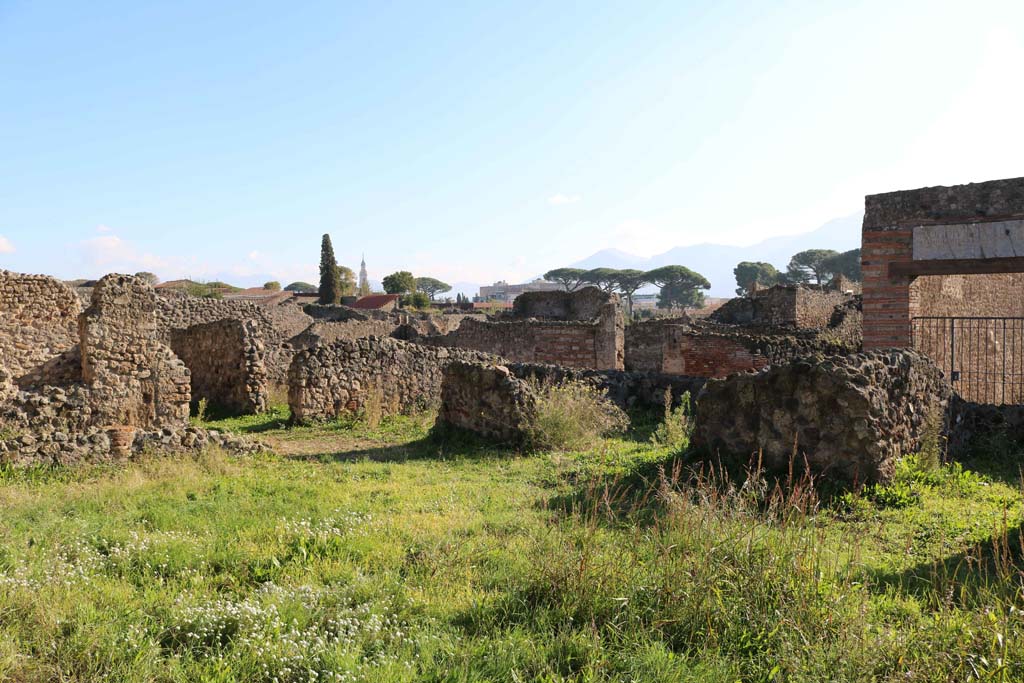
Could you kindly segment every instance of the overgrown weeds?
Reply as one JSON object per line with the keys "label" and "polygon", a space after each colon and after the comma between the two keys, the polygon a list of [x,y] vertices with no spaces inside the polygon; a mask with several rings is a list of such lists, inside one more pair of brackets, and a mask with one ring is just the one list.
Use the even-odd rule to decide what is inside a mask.
{"label": "overgrown weeds", "polygon": [[537,397],[537,408],[532,423],[528,425],[528,438],[530,446],[536,450],[565,451],[579,451],[593,448],[605,437],[623,433],[629,426],[628,416],[598,389],[587,383],[569,381],[561,383],[540,383],[535,385]]}

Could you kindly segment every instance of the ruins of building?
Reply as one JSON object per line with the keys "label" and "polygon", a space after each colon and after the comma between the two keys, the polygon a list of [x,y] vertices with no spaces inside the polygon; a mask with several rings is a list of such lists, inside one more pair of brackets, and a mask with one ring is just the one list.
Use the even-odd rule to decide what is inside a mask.
{"label": "ruins of building", "polygon": [[917,451],[930,429],[939,430],[944,420],[951,389],[939,370],[926,357],[911,350],[890,350],[840,356],[804,358],[755,373],[708,381],[697,399],[695,443],[708,450],[712,457],[741,465],[754,464],[776,472],[799,471],[809,467],[811,473],[850,483],[866,483],[890,478],[897,458]]}
{"label": "ruins of building", "polygon": [[[67,317],[77,296],[51,277],[6,275],[0,279],[0,339],[15,341],[6,345],[0,376],[0,392],[5,399],[0,416],[0,458],[9,463],[72,462],[84,459],[105,459],[153,444],[179,448],[207,442],[205,432],[188,428],[189,398],[189,372],[182,362],[156,337],[155,294],[149,285],[133,276],[108,275],[95,285],[89,307],[77,316],[75,343],[69,348]],[[32,296],[33,333],[40,347],[58,354],[46,360],[34,349],[17,350],[24,331],[10,327]],[[20,373],[24,383],[17,387],[14,375]],[[8,363],[20,369],[12,374]]]}
{"label": "ruins of building", "polygon": [[630,370],[707,377],[725,377],[734,373],[760,369],[814,353],[850,353],[861,349],[859,299],[844,293],[803,286],[777,286],[731,300],[705,320],[684,318],[646,321],[630,325],[625,332],[625,369]]}
{"label": "ruins of building", "polygon": [[78,295],[70,288],[56,279],[41,275],[29,275],[0,270],[0,363],[11,375],[16,384],[31,384],[42,380],[41,375],[31,376],[48,360],[73,348],[78,342],[78,317],[82,308]]}
{"label": "ruins of building", "polygon": [[711,321],[725,324],[798,329],[820,329],[828,325],[835,307],[847,302],[850,297],[842,290],[797,284],[781,284],[754,291],[747,295],[733,298],[714,311],[709,317]]}
{"label": "ruins of building", "polygon": [[171,330],[170,347],[190,370],[192,403],[204,401],[214,410],[234,414],[257,414],[265,411],[268,406],[269,391],[264,356],[264,349],[255,320],[222,319],[213,322],[196,324],[186,328]]}
{"label": "ruins of building", "polygon": [[624,368],[624,318],[616,295],[602,292],[596,288],[590,287],[573,292],[558,291],[528,292],[517,297],[511,314],[484,321],[468,318],[455,330],[445,335],[418,340],[422,344],[477,350],[494,354],[515,362],[546,363],[582,368],[620,370]]}
{"label": "ruins of building", "polygon": [[486,354],[468,350],[424,346],[385,337],[370,337],[355,339],[345,339],[307,349],[296,354],[289,369],[288,399],[292,420],[297,423],[318,422],[335,419],[339,416],[373,410],[383,416],[410,412],[437,404],[440,398],[444,368],[454,360],[478,361],[493,358]]}
{"label": "ruins of building", "polygon": [[934,187],[866,196],[862,238],[864,348],[914,347],[931,357],[949,378],[957,394],[970,401],[1000,404],[1024,403],[1024,177],[948,187]]}

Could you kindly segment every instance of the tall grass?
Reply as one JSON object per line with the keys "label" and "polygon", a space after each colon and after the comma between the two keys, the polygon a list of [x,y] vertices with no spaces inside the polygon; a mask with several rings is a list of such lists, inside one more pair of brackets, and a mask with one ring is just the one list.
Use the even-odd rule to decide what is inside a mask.
{"label": "tall grass", "polygon": [[626,414],[612,402],[598,389],[586,383],[568,381],[560,383],[541,383],[535,384],[537,398],[536,413],[527,430],[530,445],[537,450],[576,451],[592,448],[605,437],[624,432],[630,424]]}

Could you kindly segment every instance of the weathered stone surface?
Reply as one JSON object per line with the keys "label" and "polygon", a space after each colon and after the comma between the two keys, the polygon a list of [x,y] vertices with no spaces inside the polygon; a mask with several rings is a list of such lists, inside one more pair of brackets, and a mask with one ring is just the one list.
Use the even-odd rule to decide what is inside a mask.
{"label": "weathered stone surface", "polygon": [[31,383],[39,378],[33,376],[34,372],[47,361],[69,350],[78,343],[77,319],[81,309],[80,300],[73,290],[54,278],[41,275],[29,275],[0,270],[0,363],[6,367],[16,384]]}
{"label": "weathered stone surface", "polygon": [[[513,314],[488,321],[464,319],[456,329],[440,336],[416,337],[415,342],[427,345],[477,350],[495,354],[516,362],[555,364],[581,368],[622,370],[624,366],[624,321],[618,297],[591,287],[577,292],[529,292],[517,297]],[[538,317],[524,318],[527,314]]]}
{"label": "weathered stone surface", "polygon": [[516,297],[513,303],[512,317],[522,319],[535,318],[568,321],[593,321],[605,315],[605,307],[610,303],[619,304],[617,295],[605,293],[596,287],[586,287],[572,292],[562,291],[542,291],[526,292]]}
{"label": "weathered stone surface", "polygon": [[528,429],[536,414],[537,398],[528,383],[515,377],[507,367],[494,363],[455,361],[447,365],[444,371],[441,398],[441,407],[438,419],[438,424],[468,430],[494,440],[516,444],[524,442],[528,437]]}
{"label": "weathered stone surface", "polygon": [[183,330],[177,329],[171,332],[171,348],[190,370],[192,402],[207,399],[211,406],[237,414],[256,414],[266,411],[268,398],[268,380],[264,362],[264,348],[255,322],[226,319],[213,322],[195,325]]}
{"label": "weathered stone surface", "polygon": [[923,356],[908,350],[886,350],[853,355],[805,358],[753,374],[736,375],[724,380],[709,380],[697,400],[696,442],[724,458],[737,458],[745,464],[760,451],[762,462],[769,469],[786,472],[792,457],[797,468],[806,463],[813,472],[849,482],[885,481],[891,475],[896,458],[918,449],[928,417],[937,413],[941,420],[950,396],[950,388],[937,368]]}
{"label": "weathered stone surface", "polygon": [[478,361],[497,360],[494,356],[472,351],[428,347],[383,337],[371,337],[352,340],[342,340],[300,352],[294,357],[289,372],[289,402],[293,420],[298,423],[332,420],[342,414],[360,412],[371,402],[384,415],[398,414],[437,404],[440,399],[444,368],[454,360]]}
{"label": "weathered stone surface", "polygon": [[798,329],[818,329],[827,327],[834,309],[850,300],[850,296],[841,291],[804,285],[778,285],[755,291],[748,295],[734,298],[715,310],[709,317],[710,321],[733,325],[743,325],[764,326]]}
{"label": "weathered stone surface", "polygon": [[161,290],[157,299],[158,337],[164,344],[170,344],[172,331],[186,329],[194,325],[225,320],[234,320],[252,323],[260,341],[264,346],[264,364],[271,385],[285,386],[287,382],[287,370],[295,351],[288,342],[308,327],[314,321],[297,306],[289,302],[266,306],[244,301],[222,300],[192,296]]}
{"label": "weathered stone surface", "polygon": [[638,408],[661,409],[664,405],[666,391],[670,394],[673,404],[677,404],[684,393],[690,393],[694,398],[706,382],[706,378],[664,374],[652,372],[633,372],[617,370],[592,370],[545,364],[517,363],[504,363],[515,377],[543,384],[557,384],[565,382],[578,382],[590,384],[604,393],[607,398],[623,409]]}
{"label": "weathered stone surface", "polygon": [[115,425],[129,425],[145,428],[183,425],[188,420],[190,395],[188,370],[169,348],[156,340],[156,297],[152,287],[138,277],[112,274],[101,279],[94,289],[92,302],[79,318],[80,342],[83,380],[91,392],[95,421]]}
{"label": "weathered stone surface", "polygon": [[725,377],[734,373],[760,369],[816,353],[842,354],[859,351],[861,344],[859,299],[854,298],[833,309],[827,326],[817,329],[796,329],[783,327],[719,324],[708,321],[655,321],[632,324],[626,331],[626,370],[641,371],[707,377]]}

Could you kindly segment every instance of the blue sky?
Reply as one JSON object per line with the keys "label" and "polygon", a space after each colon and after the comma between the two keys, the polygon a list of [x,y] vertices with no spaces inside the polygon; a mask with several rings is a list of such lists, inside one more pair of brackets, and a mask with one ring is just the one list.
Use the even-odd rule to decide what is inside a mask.
{"label": "blue sky", "polygon": [[320,234],[330,232],[340,261],[355,268],[363,251],[375,278],[400,268],[454,282],[525,278],[612,246],[641,256],[704,241],[746,245],[772,235],[799,233],[860,209],[866,193],[1024,175],[1024,88],[1024,2],[591,2],[365,3],[319,2],[0,2],[0,268],[88,278],[113,270],[258,284],[267,278],[315,281]]}

